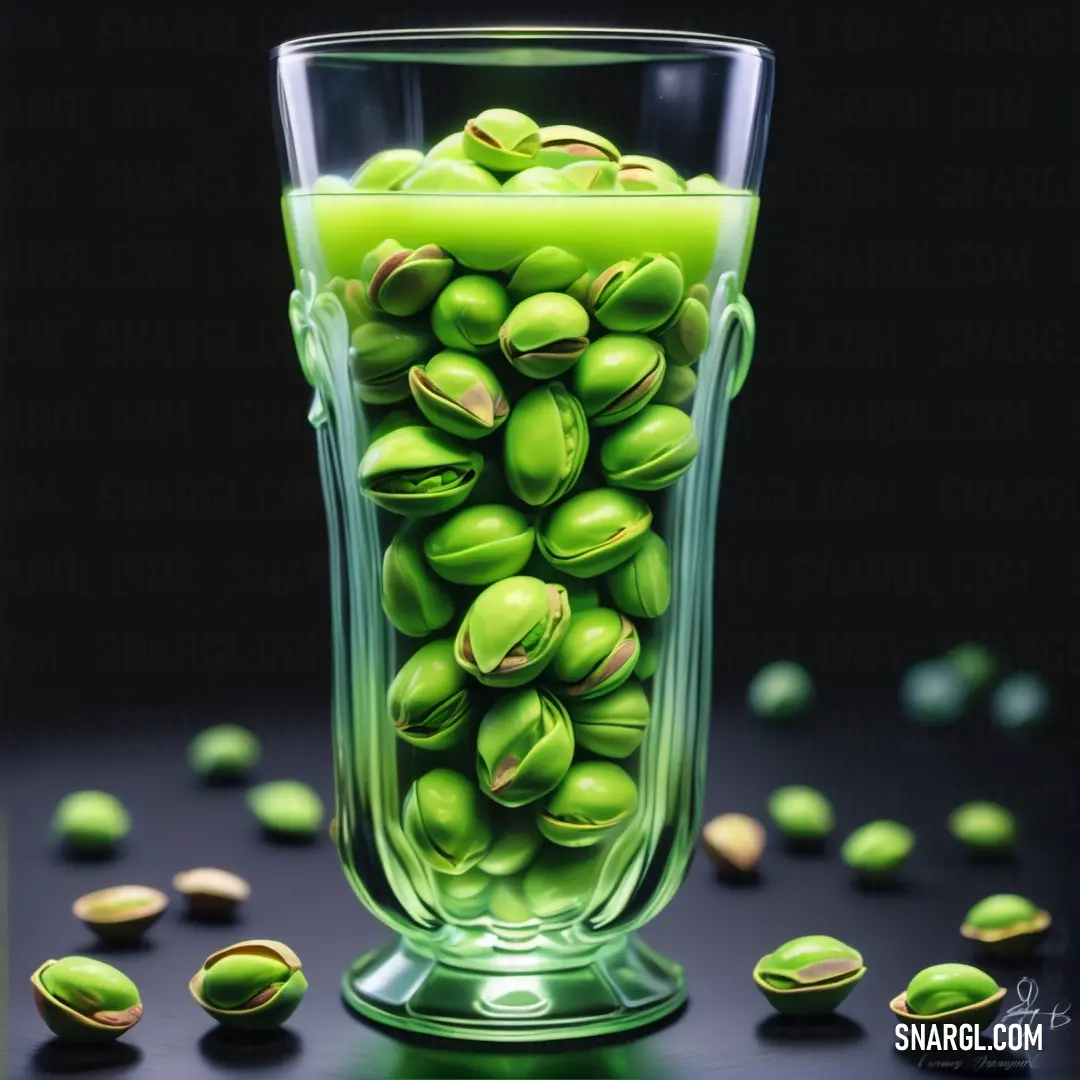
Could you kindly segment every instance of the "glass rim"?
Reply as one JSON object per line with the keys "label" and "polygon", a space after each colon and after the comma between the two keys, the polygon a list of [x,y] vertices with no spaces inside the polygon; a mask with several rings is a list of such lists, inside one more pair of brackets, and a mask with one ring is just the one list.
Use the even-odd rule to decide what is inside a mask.
{"label": "glass rim", "polygon": [[660,45],[695,48],[713,56],[733,55],[754,56],[767,61],[775,60],[773,50],[756,40],[691,31],[635,28],[520,25],[373,30],[314,35],[292,39],[272,48],[271,59],[318,56],[326,50],[352,46],[364,46],[445,40],[452,41],[472,38],[489,39],[493,42],[526,38],[537,40],[578,40],[596,42],[650,42]]}

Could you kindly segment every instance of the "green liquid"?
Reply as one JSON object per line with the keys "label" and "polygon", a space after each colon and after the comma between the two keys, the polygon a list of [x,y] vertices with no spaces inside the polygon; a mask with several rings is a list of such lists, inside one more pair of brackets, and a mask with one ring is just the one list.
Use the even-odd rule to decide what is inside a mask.
{"label": "green liquid", "polygon": [[721,273],[734,269],[745,281],[758,213],[759,197],[746,192],[711,195],[556,195],[361,193],[294,193],[283,197],[283,213],[291,262],[298,281],[300,267],[313,272],[321,286],[333,277],[358,278],[364,255],[389,238],[409,248],[435,243],[475,271],[496,271],[540,247],[553,245],[584,259],[591,274],[645,253],[676,254],[682,262],[685,280],[714,283]]}

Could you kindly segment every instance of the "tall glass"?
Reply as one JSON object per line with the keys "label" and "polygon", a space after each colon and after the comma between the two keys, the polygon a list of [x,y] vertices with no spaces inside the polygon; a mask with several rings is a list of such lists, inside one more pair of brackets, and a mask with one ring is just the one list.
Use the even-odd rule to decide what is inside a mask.
{"label": "tall glass", "polygon": [[772,91],[773,56],[759,44],[680,32],[528,27],[362,33],[291,41],[273,52],[286,236],[296,280],[289,311],[302,371],[314,390],[309,416],[316,433],[331,547],[336,842],[345,872],[362,903],[396,935],[347,968],[344,998],[361,1015],[413,1031],[471,1039],[527,1041],[601,1034],[655,1021],[685,1001],[682,967],[643,944],[636,933],[669,902],[688,872],[702,809],[713,656],[712,580],[717,498],[728,407],[746,377],[754,339],[753,313],[742,292],[754,234]]}

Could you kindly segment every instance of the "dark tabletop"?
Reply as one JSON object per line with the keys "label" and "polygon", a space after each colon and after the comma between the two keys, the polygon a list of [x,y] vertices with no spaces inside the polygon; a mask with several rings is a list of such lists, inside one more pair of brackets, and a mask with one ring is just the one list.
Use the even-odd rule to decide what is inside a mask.
{"label": "dark tabletop", "polygon": [[[839,817],[836,837],[824,855],[790,855],[771,836],[759,883],[739,888],[719,882],[699,855],[677,897],[642,936],[686,966],[691,1004],[670,1024],[620,1044],[520,1053],[406,1042],[358,1021],[338,999],[339,977],[347,962],[388,935],[349,889],[324,829],[311,847],[279,847],[261,838],[238,789],[203,789],[186,768],[184,744],[202,726],[227,721],[247,723],[263,737],[264,755],[255,780],[295,777],[311,783],[333,805],[328,710],[316,708],[125,709],[99,715],[14,717],[21,741],[7,755],[10,975],[9,1078],[78,1074],[139,1080],[196,1080],[233,1074],[324,1080],[459,1077],[625,1077],[682,1080],[704,1077],[914,1077],[932,1064],[894,1050],[890,1000],[920,967],[945,961],[978,962],[1008,988],[1005,1009],[1019,1006],[1021,979],[1035,980],[1039,1009],[1062,1011],[1070,997],[1080,998],[1068,910],[1077,890],[1074,797],[1064,740],[1051,729],[1034,740],[1009,739],[977,715],[948,730],[920,730],[899,718],[888,694],[836,701],[823,694],[812,716],[783,730],[753,720],[733,695],[716,710],[711,741],[707,815],[739,810],[764,818],[766,794],[780,783],[816,784],[833,799]],[[283,939],[301,956],[311,989],[283,1032],[253,1046],[226,1038],[190,998],[186,982],[212,950],[252,936]],[[145,883],[170,892],[174,872],[199,865],[221,866],[247,877],[254,889],[235,927],[190,924],[175,901],[142,950],[103,954],[69,909],[76,895],[115,883]],[[34,1011],[28,974],[45,959],[73,953],[98,955],[121,967],[139,985],[147,1011],[136,1028],[106,1052],[71,1051],[53,1041]],[[791,936],[833,934],[862,950],[869,972],[830,1023],[789,1025],[778,1021],[751,982],[750,970],[760,956]],[[1056,913],[1055,928],[1039,959],[1008,967],[975,959],[957,932],[963,913],[982,895],[1000,891],[1022,892]],[[86,786],[112,790],[130,807],[136,824],[122,851],[111,862],[74,864],[62,860],[48,845],[48,818],[61,795]],[[869,895],[853,888],[835,851],[847,830],[878,816],[911,823],[919,835],[902,888]],[[973,864],[945,832],[944,817],[959,801],[995,797],[1017,811],[1023,839],[1012,862]],[[1023,1075],[1058,1080],[1077,1078],[1077,1024],[1051,1029],[1043,1015],[1043,1050],[1030,1066],[1002,1055],[930,1054],[948,1074]]]}

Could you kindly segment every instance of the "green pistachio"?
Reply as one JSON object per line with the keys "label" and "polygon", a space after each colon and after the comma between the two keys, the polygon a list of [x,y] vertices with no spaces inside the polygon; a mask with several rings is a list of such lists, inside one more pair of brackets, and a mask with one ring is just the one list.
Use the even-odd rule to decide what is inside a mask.
{"label": "green pistachio", "polygon": [[485,168],[500,172],[517,172],[532,165],[541,146],[540,130],[537,124],[527,115],[512,109],[492,108],[484,111],[466,123],[463,134],[463,147],[469,158]]}
{"label": "green pistachio", "polygon": [[191,994],[204,1011],[224,1025],[242,1030],[269,1030],[279,1027],[295,1012],[307,992],[307,981],[296,953],[281,941],[256,939],[237,943],[210,955],[189,983]]}
{"label": "green pistachio", "polygon": [[776,789],[768,798],[768,809],[775,825],[791,841],[822,841],[831,833],[835,823],[835,815],[831,803],[819,792],[804,785],[791,785]]}
{"label": "green pistachio", "polygon": [[462,131],[455,131],[437,142],[424,156],[425,165],[438,161],[451,160],[463,162],[469,160],[464,148]]}
{"label": "green pistachio", "polygon": [[451,918],[459,919],[474,918],[484,913],[488,907],[488,900],[493,882],[493,878],[477,866],[461,874],[448,874],[438,873],[434,875],[434,886],[444,907]]}
{"label": "green pistachio", "polygon": [[576,744],[596,754],[617,759],[625,758],[637,750],[642,743],[650,716],[649,702],[641,682],[635,678],[629,678],[619,686],[601,696],[575,700],[569,706]]}
{"label": "green pistachio", "polygon": [[619,168],[615,162],[590,160],[566,165],[560,171],[569,178],[578,190],[586,192],[607,193],[617,191]]}
{"label": "green pistachio", "polygon": [[380,313],[369,303],[366,282],[356,279],[348,280],[339,276],[332,279],[328,284],[327,289],[338,298],[345,312],[350,334],[365,322],[379,318]]}
{"label": "green pistachio", "polygon": [[114,967],[95,959],[81,956],[69,956],[56,960],[48,960],[34,971],[31,977],[36,1008],[40,1016],[55,1035],[68,1042],[104,1042],[116,1039],[132,1028],[142,1016],[143,1008],[139,992],[132,980]]}
{"label": "green pistachio", "polygon": [[543,838],[536,827],[534,815],[524,812],[507,812],[498,817],[494,841],[478,867],[487,874],[499,877],[508,877],[526,869],[537,855],[544,842]]}
{"label": "green pistachio", "polygon": [[530,506],[545,506],[560,499],[572,489],[579,479],[589,449],[589,431],[586,416],[580,403],[560,381],[551,381],[526,393],[516,404],[507,423],[504,447],[504,464],[506,480],[514,495]]}
{"label": "green pistachio", "polygon": [[696,300],[708,311],[711,305],[711,292],[708,286],[702,282],[696,282],[688,288],[684,299],[688,300],[692,299]]}
{"label": "green pistachio", "polygon": [[414,249],[403,249],[388,255],[371,272],[368,289],[368,299],[378,309],[392,316],[403,317],[414,315],[428,306],[448,283],[454,271],[454,261],[438,245],[426,244]]}
{"label": "green pistachio", "polygon": [[998,986],[993,978],[979,969],[966,964],[946,963],[925,968],[912,978],[904,994],[905,1003],[908,1010],[915,1015],[940,1017],[944,1014],[953,1014],[985,1003],[990,999],[1004,996],[1006,991]]}
{"label": "green pistachio", "polygon": [[1050,913],[1039,908],[1025,897],[1015,894],[996,894],[983,898],[968,911],[961,926],[961,933],[965,938],[979,943],[986,952],[992,955],[1019,957],[1031,953],[1050,929],[1051,921]]}
{"label": "green pistachio", "polygon": [[453,616],[454,606],[451,597],[438,580],[431,575],[424,557],[422,547],[426,526],[423,522],[407,521],[397,532],[385,552],[382,567],[382,609],[397,631],[411,637],[424,637],[446,626]]}
{"label": "green pistachio", "polygon": [[131,831],[131,817],[125,806],[113,795],[103,791],[88,790],[74,792],[62,798],[55,809],[51,822],[52,833],[68,850],[92,853],[106,853],[115,848]]}
{"label": "green pistachio", "polygon": [[903,675],[899,689],[899,696],[902,707],[908,717],[920,724],[937,725],[953,723],[961,717],[968,706],[969,692],[967,686],[950,663],[942,658],[914,663]]}
{"label": "green pistachio", "polygon": [[977,800],[958,806],[949,816],[947,826],[950,833],[958,840],[970,848],[981,851],[1004,851],[1012,848],[1016,838],[1016,823],[1014,815],[1004,807],[994,802]]}
{"label": "green pistachio", "polygon": [[895,821],[883,819],[869,822],[854,830],[845,840],[841,849],[841,857],[845,864],[862,877],[876,879],[891,876],[905,861],[914,847],[915,837],[911,829]]}
{"label": "green pistachio", "polygon": [[324,820],[324,809],[322,801],[314,789],[304,782],[293,780],[281,780],[261,784],[248,790],[246,798],[247,806],[264,830],[270,833],[299,838],[312,838],[316,833]]}
{"label": "green pistachio", "polygon": [[574,850],[548,847],[535,861],[524,876],[523,893],[529,908],[539,918],[550,919],[577,913],[583,910],[590,900],[598,885],[603,856],[597,849],[585,848]]}
{"label": "green pistachio", "polygon": [[654,676],[658,667],[660,656],[660,643],[658,637],[654,632],[643,636],[639,659],[634,671],[635,677],[642,680],[648,680]]}
{"label": "green pistachio", "polygon": [[[371,280],[378,269],[385,261],[393,256],[402,254],[410,250],[395,239],[389,238],[381,242],[363,257],[360,267],[360,278],[365,284],[365,289],[369,290]],[[372,311],[378,316],[382,312],[376,307],[372,305]],[[370,306],[372,304],[368,295],[367,300]]]}
{"label": "green pistachio", "polygon": [[589,130],[571,125],[553,125],[541,128],[539,132],[540,146],[537,156],[537,163],[558,168],[576,164],[617,163],[620,156],[618,149],[610,140]]}
{"label": "green pistachio", "polygon": [[427,163],[402,184],[401,190],[412,193],[492,193],[500,190],[500,183],[492,174],[471,161],[459,160],[447,156]]}
{"label": "green pistachio", "polygon": [[237,724],[220,724],[205,729],[196,735],[188,745],[187,760],[192,771],[203,778],[216,780],[235,779],[242,777],[252,771],[259,761],[261,753],[260,742],[256,735],[247,728]]}
{"label": "green pistachio", "polygon": [[614,264],[599,274],[590,286],[587,306],[606,329],[618,332],[649,332],[665,324],[675,313],[683,298],[684,286],[681,270],[670,258],[662,255],[644,255],[635,261],[626,261]]}
{"label": "green pistachio", "polygon": [[570,698],[585,699],[598,697],[615,689],[629,678],[638,659],[640,644],[636,628],[626,616],[610,608],[600,607],[571,616],[570,626],[553,661],[551,671],[558,693]]}
{"label": "green pistachio", "polygon": [[672,183],[681,188],[685,185],[678,173],[668,164],[657,158],[644,155],[624,155],[618,160],[621,170],[645,171],[651,174],[656,178]]}
{"label": "green pistachio", "polygon": [[408,149],[391,149],[377,153],[365,161],[353,175],[349,183],[352,188],[363,191],[390,191],[399,190],[402,184],[419,169],[424,159],[424,153],[418,150]]}
{"label": "green pistachio", "polygon": [[684,189],[679,183],[667,179],[646,168],[640,167],[621,168],[616,176],[620,190],[632,193],[667,194],[680,194]]}
{"label": "green pistachio", "polygon": [[1051,697],[1046,682],[1034,672],[1018,671],[1004,678],[993,691],[988,704],[988,712],[992,723],[998,728],[1008,731],[1021,731],[1038,725],[1046,719],[1051,707]]}
{"label": "green pistachio", "polygon": [[354,330],[350,339],[349,362],[358,395],[362,401],[371,404],[390,404],[409,398],[409,370],[412,365],[423,362],[437,347],[433,337],[424,325],[399,322],[392,323],[381,319],[363,323]]}
{"label": "green pistachio", "polygon": [[510,507],[493,504],[482,504],[461,509],[435,529],[425,541],[424,551],[430,565],[442,577],[457,584],[479,586],[491,584],[504,578],[520,574],[532,555],[536,534],[522,513]]}
{"label": "green pistachio", "polygon": [[623,490],[611,488],[600,488],[573,495],[544,514],[537,528],[537,544],[541,553],[554,568],[577,578],[592,578],[608,572],[632,556],[642,545],[652,522],[652,511],[643,500]]}
{"label": "green pistachio", "polygon": [[443,513],[460,505],[469,495],[483,467],[483,456],[436,428],[415,426],[396,429],[370,444],[360,463],[359,478],[362,493],[384,509],[407,516],[427,517]]}
{"label": "green pistachio", "polygon": [[746,700],[749,707],[757,716],[769,720],[788,720],[805,713],[813,702],[815,690],[812,678],[803,666],[793,661],[781,659],[766,664],[755,674],[748,687]]}
{"label": "green pistachio", "polygon": [[484,437],[499,429],[509,414],[510,406],[499,380],[487,365],[467,353],[447,348],[433,356],[426,365],[413,367],[409,372],[408,384],[416,404],[431,423],[453,435],[470,440]]}
{"label": "green pistachio", "polygon": [[560,248],[553,246],[545,246],[537,249],[506,269],[509,274],[508,289],[511,296],[517,301],[540,293],[551,292],[562,292],[571,287],[586,272],[586,265],[582,259]]}
{"label": "green pistachio", "polygon": [[478,274],[466,274],[450,282],[436,298],[431,314],[431,327],[437,337],[447,348],[482,354],[498,347],[499,330],[511,311],[511,303],[506,289],[493,278]]}
{"label": "green pistachio", "polygon": [[656,491],[670,486],[690,469],[698,451],[698,441],[691,416],[672,406],[650,404],[622,423],[601,445],[600,458],[605,478],[612,486],[637,490]]}
{"label": "green pistachio", "polygon": [[521,373],[535,379],[546,379],[558,376],[573,366],[588,345],[589,315],[581,304],[565,293],[547,292],[527,297],[515,306],[499,331],[499,341],[504,356]]}
{"label": "green pistachio", "polygon": [[638,618],[656,618],[664,614],[671,601],[668,546],[661,536],[650,530],[641,546],[634,555],[606,575],[608,590],[617,608],[626,614]]}
{"label": "green pistachio", "polygon": [[686,192],[692,194],[713,195],[726,193],[728,189],[722,184],[709,174],[700,174],[686,180]]}
{"label": "green pistachio", "polygon": [[374,441],[395,430],[404,427],[424,425],[424,417],[413,408],[402,407],[389,411],[371,430],[369,441]]}
{"label": "green pistachio", "polygon": [[524,896],[521,875],[496,880],[488,904],[488,912],[493,920],[498,924],[518,927],[522,924],[534,921],[535,917]]}
{"label": "green pistachio", "polygon": [[403,805],[403,830],[420,857],[435,870],[450,874],[461,874],[475,867],[490,847],[492,835],[487,801],[483,799],[476,785],[461,774],[449,769],[439,768],[421,775],[408,790]]}
{"label": "green pistachio", "polygon": [[833,1011],[844,999],[865,974],[866,970],[859,952],[835,938],[824,935],[811,935],[788,941],[758,961],[753,973],[754,982],[777,1012],[793,1015],[822,1015]]}
{"label": "green pistachio", "polygon": [[669,365],[663,381],[659,390],[653,399],[653,403],[675,406],[683,405],[693,396],[697,383],[697,376],[692,368]]}
{"label": "green pistachio", "polygon": [[388,714],[399,736],[408,743],[419,748],[442,750],[457,745],[469,730],[476,713],[466,674],[455,661],[453,638],[429,641],[420,647],[403,665],[391,683],[387,696]]}
{"label": "green pistachio", "polygon": [[629,773],[611,762],[584,762],[572,764],[557,788],[546,798],[538,815],[538,827],[547,839],[562,847],[586,847],[610,838],[624,827],[636,809],[638,802],[637,788]]}
{"label": "green pistachio", "polygon": [[559,170],[542,166],[533,166],[511,176],[502,186],[502,193],[540,194],[576,194],[579,190],[571,178],[564,175]]}
{"label": "green pistachio", "polygon": [[481,790],[496,802],[508,807],[518,807],[534,801],[552,791],[567,772],[573,758],[574,740],[570,719],[563,705],[546,689],[527,688],[502,696],[481,721],[477,736],[477,775]]}
{"label": "green pistachio", "polygon": [[645,406],[658,391],[666,370],[664,349],[650,338],[639,335],[612,333],[593,341],[583,353],[571,374],[571,386],[594,427],[611,426],[633,415]]}
{"label": "green pistachio", "polygon": [[570,296],[584,307],[587,303],[588,293],[594,279],[594,275],[586,271],[578,278],[565,290],[566,294]]}
{"label": "green pistachio", "polygon": [[486,685],[502,687],[518,687],[537,677],[551,663],[570,622],[566,589],[533,577],[517,576],[502,580],[488,587],[477,597],[462,621],[455,641],[455,658],[463,668]]}
{"label": "green pistachio", "polygon": [[697,297],[685,297],[670,320],[658,330],[659,340],[669,363],[680,366],[688,366],[694,364],[704,351],[708,343],[710,330],[708,309]]}

